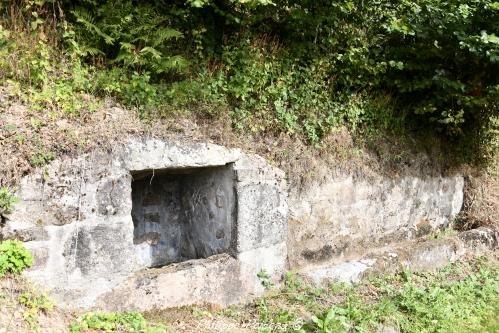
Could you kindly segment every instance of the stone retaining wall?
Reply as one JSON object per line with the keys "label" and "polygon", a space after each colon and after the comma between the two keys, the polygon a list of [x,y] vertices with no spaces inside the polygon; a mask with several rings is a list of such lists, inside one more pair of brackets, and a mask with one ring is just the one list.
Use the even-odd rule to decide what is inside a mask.
{"label": "stone retaining wall", "polygon": [[258,273],[278,282],[286,270],[309,272],[319,278],[358,275],[374,265],[374,259],[364,256],[374,250],[416,238],[449,226],[461,208],[463,197],[463,180],[461,176],[437,177],[395,176],[391,178],[380,176],[369,180],[351,176],[333,177],[322,183],[312,184],[304,190],[293,186],[288,190],[284,172],[271,166],[261,157],[211,144],[177,143],[137,138],[110,151],[98,151],[75,158],[63,158],[23,178],[17,195],[21,200],[0,231],[0,238],[22,239],[35,256],[35,265],[26,273],[34,280],[48,289],[61,306],[86,308],[94,306],[112,310],[138,309],[143,310],[208,302],[223,305],[245,301],[264,292]]}

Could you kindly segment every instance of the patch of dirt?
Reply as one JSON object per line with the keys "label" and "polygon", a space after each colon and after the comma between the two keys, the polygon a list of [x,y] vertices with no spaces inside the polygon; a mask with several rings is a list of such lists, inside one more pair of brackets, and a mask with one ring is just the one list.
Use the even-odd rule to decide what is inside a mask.
{"label": "patch of dirt", "polygon": [[196,333],[200,332],[205,333],[245,333],[254,332],[249,325],[251,321],[251,315],[247,312],[242,314],[239,307],[233,307],[236,315],[232,316],[226,316],[230,311],[220,309],[219,307],[211,305],[203,306],[190,306],[149,311],[144,314],[145,318],[152,322],[158,322],[167,323],[167,331],[177,333]]}
{"label": "patch of dirt", "polygon": [[463,208],[456,220],[455,224],[455,228],[459,230],[469,230],[477,228],[481,226],[488,226],[493,228],[499,230],[499,157],[492,163],[492,167],[487,170],[478,171],[476,170],[470,170],[465,178],[465,184]]}

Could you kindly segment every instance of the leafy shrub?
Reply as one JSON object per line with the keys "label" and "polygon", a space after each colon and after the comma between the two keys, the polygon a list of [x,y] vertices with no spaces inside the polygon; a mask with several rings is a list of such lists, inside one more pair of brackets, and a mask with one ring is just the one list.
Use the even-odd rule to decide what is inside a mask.
{"label": "leafy shrub", "polygon": [[[43,1],[22,1],[17,4],[11,6],[5,16],[12,17],[12,20],[4,19],[0,24],[5,23],[0,29],[0,57],[0,83],[18,83],[21,88],[19,96],[29,106],[32,111],[64,111],[69,114],[77,114],[88,105],[85,94],[92,90],[91,76],[87,68],[81,66],[79,59],[67,57],[66,53],[54,46],[54,39],[59,43],[62,38],[59,30],[49,30],[50,28],[58,25],[55,15],[48,15]],[[30,25],[29,22],[38,22]]]}
{"label": "leafy shrub", "polygon": [[470,1],[446,1],[421,0],[412,2],[406,1],[390,11],[387,19],[385,51],[387,57],[399,65],[388,72],[385,84],[398,92],[401,102],[409,106],[419,118],[440,124],[448,131],[459,132],[469,124],[479,124],[483,126],[497,110],[498,106],[499,46],[499,30],[496,23],[499,16],[499,9],[496,2],[490,0]]}
{"label": "leafy shrub", "polygon": [[227,109],[228,105],[227,97],[224,91],[226,80],[222,72],[210,73],[204,70],[197,78],[184,80],[172,83],[171,86],[166,89],[161,90],[160,93],[163,97],[167,107],[163,106],[162,110],[167,112],[171,111],[190,114],[194,112],[200,115],[210,117],[216,117],[220,115],[221,111]]}
{"label": "leafy shrub", "polygon": [[149,333],[162,333],[167,331],[162,325],[153,325],[148,323],[141,314],[136,312],[114,313],[94,313],[93,312],[85,314],[70,324],[70,329],[71,333],[98,332],[112,332]]}
{"label": "leafy shrub", "polygon": [[33,262],[33,258],[30,252],[27,250],[22,242],[17,240],[7,240],[0,243],[0,277],[1,277],[8,273],[18,273],[27,268],[31,266]]}
{"label": "leafy shrub", "polygon": [[226,47],[223,53],[223,66],[210,76],[204,76],[202,82],[208,91],[207,95],[231,106],[234,127],[239,130],[253,132],[283,132],[304,136],[311,144],[318,145],[325,135],[346,123],[354,131],[367,119],[364,115],[369,99],[360,94],[344,95],[335,91],[336,86],[329,78],[331,69],[325,60],[311,61],[307,64],[300,64],[290,60],[292,56],[286,51],[273,44],[274,42],[263,39],[250,43],[248,38],[238,45]]}
{"label": "leafy shrub", "polygon": [[0,215],[4,213],[6,213],[10,212],[13,207],[18,201],[18,200],[10,191],[7,187],[0,187]]}
{"label": "leafy shrub", "polygon": [[119,1],[109,1],[103,4],[71,2],[68,8],[74,18],[73,24],[66,34],[66,42],[76,57],[96,65],[98,69],[94,79],[94,92],[113,95],[126,105],[133,106],[140,110],[150,109],[157,105],[157,87],[153,84],[152,76],[158,81],[158,77],[183,71],[187,65],[186,59],[177,53],[172,46],[172,42],[183,38],[183,34],[170,26],[170,17],[166,15],[161,15],[157,8],[150,4]]}

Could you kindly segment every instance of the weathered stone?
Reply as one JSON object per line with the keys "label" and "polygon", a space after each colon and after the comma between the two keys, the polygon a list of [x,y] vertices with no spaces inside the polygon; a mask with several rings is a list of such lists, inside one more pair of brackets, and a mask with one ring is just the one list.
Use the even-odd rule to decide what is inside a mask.
{"label": "weathered stone", "polygon": [[235,258],[227,254],[223,254],[212,256],[205,260],[192,260],[155,269],[137,272],[118,287],[100,296],[96,306],[112,311],[131,309],[143,311],[153,309],[159,305],[164,306],[181,306],[196,303],[210,303],[224,306],[245,301],[262,293],[264,289],[256,273],[263,270],[267,272],[274,282],[278,281],[285,269],[286,249],[286,244],[282,243],[268,247],[262,247],[241,253]]}
{"label": "weathered stone", "polygon": [[265,161],[261,157],[253,156],[250,158],[247,156],[241,158],[234,166],[237,180],[236,187],[236,192],[239,204],[237,208],[237,228],[238,232],[235,241],[235,246],[236,252],[242,252],[259,247],[267,247],[282,243],[286,243],[288,218],[287,185],[285,182],[285,174],[280,170],[273,168],[268,168]]}
{"label": "weathered stone", "polygon": [[243,251],[257,247],[273,245],[285,241],[287,230],[286,194],[282,192],[280,188],[274,185],[268,184],[250,184],[244,185],[238,184],[237,191],[239,201],[237,226],[239,231],[237,243],[237,251]]}
{"label": "weathered stone", "polygon": [[[211,301],[226,304],[241,300],[249,295],[262,293],[263,289],[256,276],[261,269],[266,269],[274,280],[281,277],[286,267],[286,252],[287,190],[283,173],[256,156],[210,144],[180,144],[151,139],[136,139],[107,153],[95,152],[72,159],[58,160],[22,180],[20,190],[21,200],[4,229],[17,231],[41,260],[27,273],[36,281],[52,289],[52,296],[63,307],[90,307],[96,305],[97,300],[127,294],[147,297],[139,302],[150,308],[154,306],[166,307]],[[155,278],[149,275],[148,267],[167,265],[190,259],[197,259],[193,263],[168,266],[156,271]],[[150,285],[156,285],[158,292],[150,292]],[[36,226],[41,226],[40,232],[30,233]],[[164,288],[178,285],[178,290]],[[215,260],[221,252],[223,260]],[[206,273],[210,275],[211,282],[207,281]]]}
{"label": "weathered stone", "polygon": [[325,182],[310,185],[305,190],[292,187],[289,197],[290,217],[288,229],[288,244],[290,265],[296,267],[304,266],[314,263],[338,260],[353,255],[360,255],[370,248],[388,245],[421,236],[449,225],[462,207],[464,181],[461,176],[443,177],[420,177],[410,176],[391,179],[380,176],[374,179],[366,180],[349,176],[333,176]]}
{"label": "weathered stone", "polygon": [[86,225],[82,226],[71,235],[64,244],[64,249],[62,255],[66,260],[66,270],[70,273],[77,270],[85,276],[93,277],[98,276],[106,277],[106,273],[110,275],[128,271],[129,264],[135,253],[134,249],[129,246],[129,242],[131,231],[129,227],[120,223],[98,225]]}
{"label": "weathered stone", "polygon": [[408,249],[399,250],[399,254],[405,250],[405,254],[400,254],[399,255],[402,267],[410,270],[419,271],[429,271],[437,269],[457,260],[462,254],[461,244],[452,238],[446,239],[439,239],[428,241],[415,245]]}
{"label": "weathered stone", "polygon": [[33,257],[33,263],[31,267],[30,266],[30,270],[33,270],[38,269],[44,267],[47,263],[49,256],[49,252],[47,248],[42,247],[30,246],[32,247],[28,247]]}
{"label": "weathered stone", "polygon": [[33,226],[19,225],[19,229],[14,225],[8,224],[7,226],[3,227],[1,231],[2,235],[2,239],[13,239],[20,240],[24,242],[35,241],[41,241],[48,240],[49,236],[46,230],[43,226]]}
{"label": "weathered stone", "polygon": [[327,244],[322,247],[316,250],[305,249],[302,253],[302,257],[309,261],[315,262],[316,261],[322,261],[330,258],[334,256],[334,255],[342,250],[338,251],[332,246],[328,244]]}
{"label": "weathered stone", "polygon": [[207,303],[225,305],[241,302],[254,292],[253,281],[249,282],[242,278],[254,280],[252,276],[243,276],[240,271],[240,263],[232,257],[226,254],[211,257],[205,260],[193,260],[156,269],[152,269],[134,274],[118,287],[100,296],[96,303],[97,307],[110,311],[137,310],[141,311],[150,310],[162,306],[182,306],[197,303]]}
{"label": "weathered stone", "polygon": [[116,179],[111,179],[104,182],[98,187],[97,192],[97,210],[99,214],[104,215],[113,215],[117,213],[118,209],[125,206],[124,205],[127,201],[127,197],[130,193],[129,186],[129,181],[128,177],[120,177]]}
{"label": "weathered stone", "polygon": [[375,261],[374,259],[361,259],[363,260],[350,261],[344,262],[336,265],[319,267],[304,270],[301,274],[305,276],[317,285],[327,285],[328,283],[333,281],[338,282],[352,283],[357,282],[362,278],[364,272],[369,269],[374,265]]}
{"label": "weathered stone", "polygon": [[420,237],[429,234],[433,230],[431,225],[429,221],[425,218],[423,219],[415,225],[416,233],[416,237]]}
{"label": "weathered stone", "polygon": [[52,224],[57,225],[64,225],[72,222],[79,219],[84,219],[84,217],[79,211],[78,207],[64,206],[58,209],[56,208],[54,213],[55,219],[56,220],[52,222]]}
{"label": "weathered stone", "polygon": [[400,330],[397,328],[393,326],[382,325],[379,329],[378,332],[381,333],[400,333]]}

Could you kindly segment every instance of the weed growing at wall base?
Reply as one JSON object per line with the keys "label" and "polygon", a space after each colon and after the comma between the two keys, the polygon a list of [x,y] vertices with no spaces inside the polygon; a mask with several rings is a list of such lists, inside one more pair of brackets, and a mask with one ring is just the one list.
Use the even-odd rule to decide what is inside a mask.
{"label": "weed growing at wall base", "polygon": [[54,306],[45,295],[42,294],[38,295],[31,291],[24,291],[18,298],[19,303],[23,305],[26,309],[23,315],[24,319],[32,330],[37,331],[38,327],[38,315],[41,311],[46,314],[54,308]]}
{"label": "weed growing at wall base", "polygon": [[19,273],[26,268],[30,267],[33,262],[33,258],[30,252],[26,248],[22,242],[17,240],[7,240],[0,243],[0,277],[1,277],[8,273]]}
{"label": "weed growing at wall base", "polygon": [[165,333],[166,331],[165,326],[158,324],[149,324],[140,313],[135,312],[113,313],[96,313],[92,312],[83,315],[75,320],[70,324],[70,329],[71,333],[100,332],[117,332],[140,333]]}
{"label": "weed growing at wall base", "polygon": [[312,331],[324,333],[337,332],[374,332],[385,326],[392,327],[402,332],[495,332],[499,325],[497,318],[493,319],[499,310],[499,297],[497,293],[499,286],[499,269],[494,261],[489,262],[483,257],[475,267],[465,264],[450,266],[436,273],[417,273],[404,272],[398,275],[384,278],[378,278],[347,289],[344,302],[330,306],[327,310],[313,317],[307,328]]}

